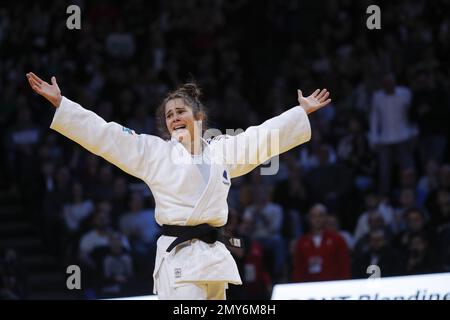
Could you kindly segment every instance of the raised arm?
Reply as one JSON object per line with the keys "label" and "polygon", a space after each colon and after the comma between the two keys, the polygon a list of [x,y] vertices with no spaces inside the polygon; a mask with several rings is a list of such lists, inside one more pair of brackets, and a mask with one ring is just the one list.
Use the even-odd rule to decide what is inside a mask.
{"label": "raised arm", "polygon": [[151,169],[155,167],[155,163],[163,153],[166,143],[158,137],[149,135],[138,135],[133,131],[114,122],[107,122],[93,112],[85,109],[78,104],[62,96],[59,88],[53,76],[50,84],[44,81],[32,73],[26,75],[33,90],[48,100],[57,108],[52,122],[50,128],[51,128],[79,144],[91,152],[102,157],[126,172],[138,178],[150,181]]}
{"label": "raised arm", "polygon": [[302,92],[298,89],[298,97],[299,105],[292,108],[277,116],[266,121],[260,125],[250,127],[244,132],[235,136],[222,136],[224,155],[230,169],[230,174],[232,178],[244,175],[271,158],[287,151],[297,146],[310,140],[311,134],[311,130],[308,115],[330,103],[332,99],[328,99],[329,93],[326,89],[321,90],[317,89],[314,93],[307,97],[303,97]]}

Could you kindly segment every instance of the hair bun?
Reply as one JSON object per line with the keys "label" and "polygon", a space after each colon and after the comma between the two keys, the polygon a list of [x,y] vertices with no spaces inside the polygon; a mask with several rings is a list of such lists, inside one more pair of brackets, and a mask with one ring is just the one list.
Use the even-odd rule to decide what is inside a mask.
{"label": "hair bun", "polygon": [[180,86],[177,91],[181,92],[194,99],[198,99],[201,97],[202,93],[200,88],[194,83],[185,83]]}

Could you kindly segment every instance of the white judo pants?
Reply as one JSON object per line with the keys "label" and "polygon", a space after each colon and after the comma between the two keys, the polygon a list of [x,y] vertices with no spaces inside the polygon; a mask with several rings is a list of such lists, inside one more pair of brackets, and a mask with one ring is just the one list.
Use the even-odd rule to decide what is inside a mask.
{"label": "white judo pants", "polygon": [[226,291],[228,284],[224,282],[207,282],[203,283],[199,282],[191,283],[184,283],[176,287],[172,286],[169,277],[168,269],[165,263],[163,263],[158,271],[158,275],[155,280],[157,283],[157,291],[158,299],[163,300],[226,300]]}

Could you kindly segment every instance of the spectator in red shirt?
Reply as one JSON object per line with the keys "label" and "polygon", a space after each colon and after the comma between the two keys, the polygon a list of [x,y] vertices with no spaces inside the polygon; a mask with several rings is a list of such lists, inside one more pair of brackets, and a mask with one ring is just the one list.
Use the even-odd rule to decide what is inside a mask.
{"label": "spectator in red shirt", "polygon": [[338,280],[350,278],[350,262],[348,249],[344,239],[335,231],[325,229],[327,214],[327,208],[321,204],[316,204],[311,207],[308,217],[310,228],[309,232],[299,238],[294,251],[293,268],[293,281],[298,282]]}

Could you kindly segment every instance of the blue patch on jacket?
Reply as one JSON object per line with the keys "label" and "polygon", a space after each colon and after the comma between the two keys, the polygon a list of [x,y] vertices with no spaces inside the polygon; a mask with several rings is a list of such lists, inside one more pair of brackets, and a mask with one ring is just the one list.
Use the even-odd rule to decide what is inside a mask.
{"label": "blue patch on jacket", "polygon": [[223,175],[224,181],[222,181],[224,184],[229,185],[230,183],[228,180],[227,173],[225,169],[223,172]]}

